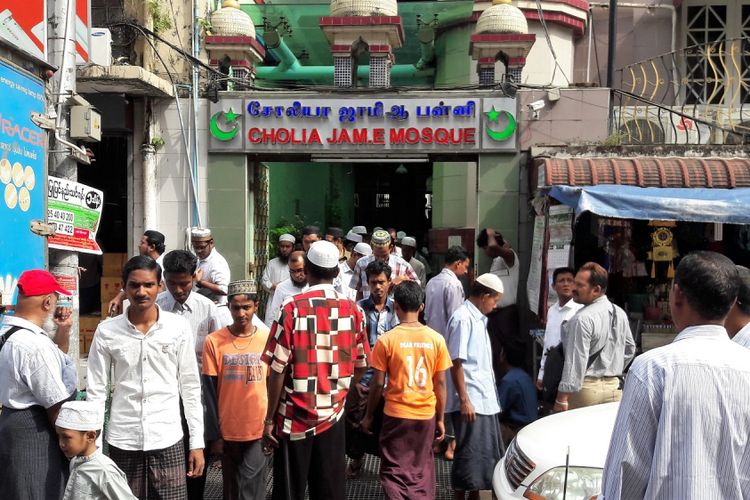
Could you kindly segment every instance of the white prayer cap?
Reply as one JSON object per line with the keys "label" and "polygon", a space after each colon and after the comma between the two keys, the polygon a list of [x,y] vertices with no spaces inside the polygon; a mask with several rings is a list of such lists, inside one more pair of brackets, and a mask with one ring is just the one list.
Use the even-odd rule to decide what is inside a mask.
{"label": "white prayer cap", "polygon": [[476,280],[477,282],[494,291],[498,293],[504,293],[504,288],[503,284],[501,280],[497,275],[490,273],[486,273],[479,276]]}
{"label": "white prayer cap", "polygon": [[211,230],[207,228],[203,228],[193,227],[191,230],[191,240],[210,240],[212,237]]}
{"label": "white prayer cap", "polygon": [[351,242],[357,243],[362,242],[362,236],[359,234],[350,231],[345,237],[345,239]]}
{"label": "white prayer cap", "polygon": [[402,239],[406,237],[406,233],[403,231],[398,231],[396,234],[396,240],[400,242]]}
{"label": "white prayer cap", "polygon": [[70,401],[63,404],[58,414],[56,422],[56,426],[66,429],[82,431],[95,431],[103,429],[103,412],[98,404],[90,401]]}
{"label": "white prayer cap", "polygon": [[359,254],[364,256],[368,256],[372,255],[372,251],[371,246],[365,243],[361,242],[356,244],[353,250],[355,252]]}
{"label": "white prayer cap", "polygon": [[324,240],[313,242],[307,253],[307,257],[310,262],[322,268],[331,269],[338,266],[340,256],[339,251],[334,244]]}
{"label": "white prayer cap", "polygon": [[296,238],[292,235],[287,233],[283,234],[279,237],[279,242],[289,242],[293,244],[296,242]]}
{"label": "white prayer cap", "polygon": [[350,232],[358,234],[367,234],[367,230],[365,226],[358,225],[353,227],[352,228]]}
{"label": "white prayer cap", "polygon": [[415,238],[406,236],[401,239],[401,245],[404,246],[408,246],[414,248],[418,247],[417,246]]}

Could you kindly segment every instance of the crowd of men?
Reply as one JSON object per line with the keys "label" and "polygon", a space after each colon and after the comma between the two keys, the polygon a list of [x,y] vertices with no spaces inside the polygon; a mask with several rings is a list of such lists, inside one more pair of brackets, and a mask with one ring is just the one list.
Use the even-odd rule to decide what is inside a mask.
{"label": "crowd of men", "polygon": [[546,315],[544,354],[536,381],[529,376],[528,335],[520,334],[518,309],[519,257],[502,235],[490,229],[480,230],[476,243],[492,260],[490,271],[470,280],[471,256],[462,246],[449,247],[440,260],[444,268],[433,274],[415,239],[393,229],[354,227],[348,232],[307,226],[300,235],[280,235],[277,256],[268,263],[258,283],[268,294],[264,305],[254,280],[233,280],[209,229],[192,230],[192,250],[165,251],[164,236],[147,230],[136,255],[122,269],[123,292],[108,306],[113,315],[98,326],[88,357],[85,401],[78,401],[76,368],[66,353],[72,311],[57,307],[58,294],[69,295],[49,272],[34,269],[20,276],[14,314],[5,317],[0,332],[0,491],[9,498],[38,499],[71,498],[203,498],[208,463],[221,460],[224,499],[265,499],[267,463],[273,462],[273,499],[344,499],[346,479],[360,475],[365,454],[379,455],[383,495],[390,499],[435,499],[434,454],[441,451],[452,462],[451,481],[456,499],[474,499],[491,488],[494,467],[517,432],[538,417],[538,390],[552,412],[560,412],[622,399],[604,474],[604,498],[741,498],[750,496],[750,452],[745,451],[750,425],[750,271],[717,254],[705,251],[685,256],[678,266],[669,301],[678,336],[674,343],[641,356],[631,366],[623,392],[620,380],[636,354],[627,314],[607,298],[608,272],[597,263],[555,270],[551,285],[558,297]]}

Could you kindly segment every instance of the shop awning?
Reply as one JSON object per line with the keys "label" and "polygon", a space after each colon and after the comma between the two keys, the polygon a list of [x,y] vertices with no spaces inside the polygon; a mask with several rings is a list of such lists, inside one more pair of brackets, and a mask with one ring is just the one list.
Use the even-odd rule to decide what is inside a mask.
{"label": "shop awning", "polygon": [[672,188],[642,187],[627,185],[602,184],[591,186],[579,186],[559,185],[551,187],[549,191],[550,196],[575,209],[576,216],[588,210],[600,216],[652,220],[670,220],[738,224],[750,224],[750,188],[721,189],[711,188]]}

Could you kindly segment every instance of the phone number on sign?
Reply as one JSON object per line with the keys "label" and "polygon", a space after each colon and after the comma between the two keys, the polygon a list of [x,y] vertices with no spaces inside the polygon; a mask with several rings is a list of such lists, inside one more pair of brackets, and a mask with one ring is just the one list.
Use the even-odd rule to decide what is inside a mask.
{"label": "phone number on sign", "polygon": [[68,224],[53,222],[53,224],[55,227],[55,234],[62,234],[71,236],[74,235],[74,227],[72,224]]}
{"label": "phone number on sign", "polygon": [[48,209],[48,220],[51,221],[70,223],[74,223],[74,213],[72,212],[56,209]]}

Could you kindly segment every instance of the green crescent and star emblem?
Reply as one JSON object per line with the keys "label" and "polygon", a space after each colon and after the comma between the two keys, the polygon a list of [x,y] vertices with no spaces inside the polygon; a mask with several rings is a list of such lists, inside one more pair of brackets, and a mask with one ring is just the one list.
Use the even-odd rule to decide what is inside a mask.
{"label": "green crescent and star emblem", "polygon": [[[231,106],[228,112],[223,111],[219,111],[213,115],[210,121],[210,131],[213,137],[220,141],[230,141],[236,136],[239,130],[239,125],[238,120],[241,115],[233,112]],[[224,130],[219,126],[218,121],[219,116],[223,114],[227,125],[233,125],[232,130]]]}
{"label": "green crescent and star emblem", "polygon": [[[506,140],[513,136],[516,130],[517,124],[514,116],[509,111],[497,111],[493,105],[491,110],[484,113],[487,117],[487,125],[485,126],[485,130],[488,136],[494,141],[501,142]],[[491,124],[494,122],[500,122],[499,118],[502,113],[507,117],[508,123],[506,127],[502,130],[498,131],[491,128]]]}

